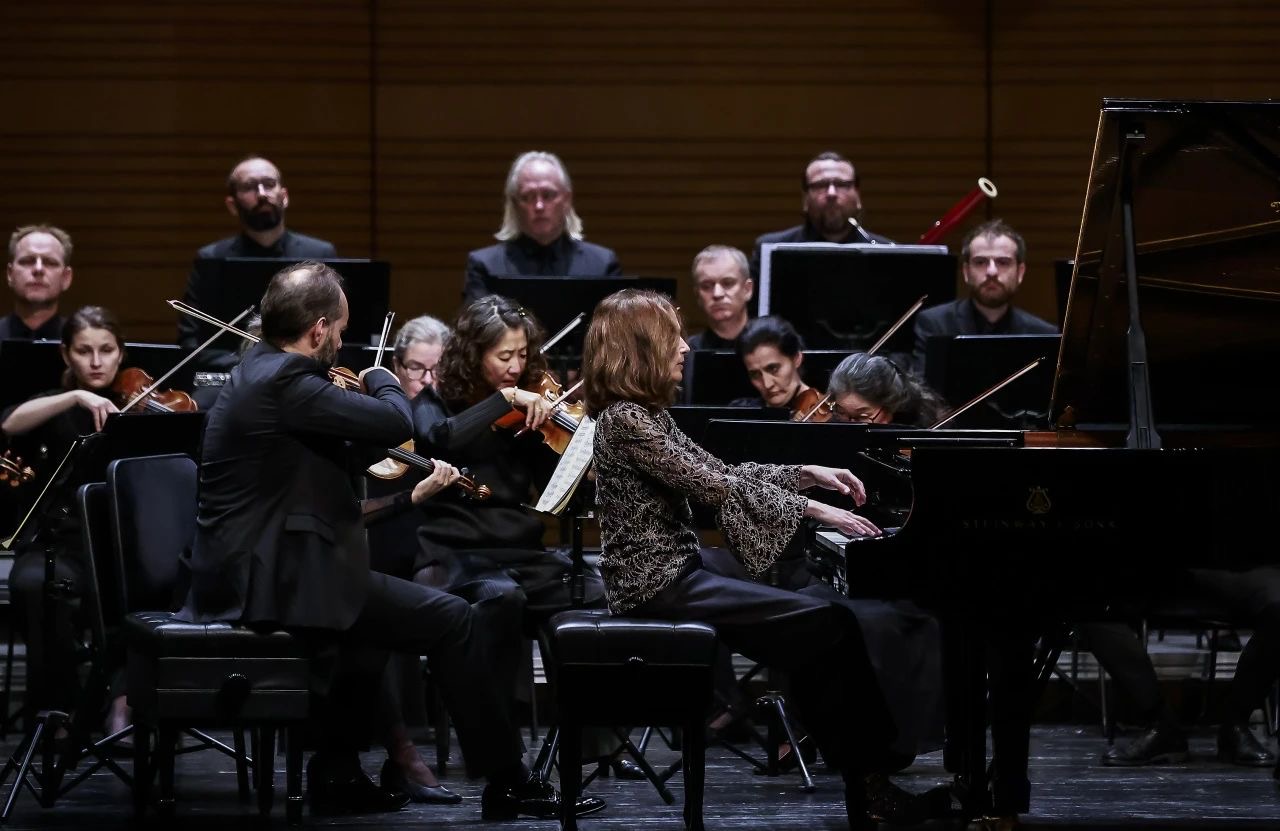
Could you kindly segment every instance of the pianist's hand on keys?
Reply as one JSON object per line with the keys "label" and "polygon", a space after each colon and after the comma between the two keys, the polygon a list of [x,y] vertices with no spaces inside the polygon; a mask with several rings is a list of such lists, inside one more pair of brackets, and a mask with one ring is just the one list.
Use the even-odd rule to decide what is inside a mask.
{"label": "pianist's hand on keys", "polygon": [[877,536],[881,534],[881,530],[872,522],[849,511],[819,502],[810,499],[805,511],[805,516],[817,520],[820,525],[829,526],[849,536]]}

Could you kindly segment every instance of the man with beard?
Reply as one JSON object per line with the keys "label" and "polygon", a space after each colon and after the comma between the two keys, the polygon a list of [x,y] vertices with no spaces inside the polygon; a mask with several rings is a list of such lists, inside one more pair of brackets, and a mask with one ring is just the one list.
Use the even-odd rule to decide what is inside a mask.
{"label": "man with beard", "polygon": [[71,286],[72,269],[69,263],[72,252],[71,237],[60,228],[48,225],[28,225],[16,229],[10,238],[8,247],[7,282],[14,295],[13,313],[0,320],[0,339],[60,339],[64,318],[58,315],[59,296]]}
{"label": "man with beard", "polygon": [[1026,244],[1021,235],[1002,220],[995,219],[975,227],[964,238],[960,254],[963,276],[970,293],[969,297],[923,310],[916,318],[913,366],[915,372],[923,377],[926,349],[931,336],[982,335],[1057,334],[1059,330],[1051,323],[1013,306],[1012,300],[1023,280],[1025,272]]}
{"label": "man with beard", "polygon": [[863,207],[859,189],[860,179],[852,162],[839,153],[828,151],[815,156],[807,165],[802,180],[802,207],[805,219],[803,224],[782,231],[765,234],[757,238],[750,266],[750,275],[753,280],[759,280],[762,246],[767,243],[815,242],[892,244],[893,240],[869,232],[860,225]]}
{"label": "man with beard", "polygon": [[620,275],[622,271],[615,251],[583,240],[583,223],[574,206],[572,184],[565,166],[554,153],[530,150],[516,158],[509,171],[506,184],[503,222],[495,237],[500,243],[472,251],[468,255],[463,288],[464,304],[491,293],[484,279],[489,275],[599,277]]}
{"label": "man with beard", "polygon": [[[268,160],[259,156],[250,156],[239,162],[228,175],[225,202],[228,212],[239,220],[240,234],[204,246],[196,254],[197,260],[236,257],[271,258],[285,261],[320,260],[337,257],[333,243],[286,230],[285,214],[289,204],[289,195],[278,168]],[[218,286],[209,284],[193,265],[183,301],[197,308],[203,308],[218,291]],[[193,349],[214,331],[193,318],[181,315],[178,326],[178,344],[187,349]],[[226,371],[238,361],[238,353],[230,349],[210,348],[198,358],[201,369]]]}

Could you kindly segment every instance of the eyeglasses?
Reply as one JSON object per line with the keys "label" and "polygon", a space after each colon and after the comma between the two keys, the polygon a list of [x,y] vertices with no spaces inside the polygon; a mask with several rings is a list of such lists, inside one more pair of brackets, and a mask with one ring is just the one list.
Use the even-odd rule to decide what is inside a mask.
{"label": "eyeglasses", "polygon": [[264,177],[260,178],[254,178],[237,181],[234,185],[234,190],[238,193],[249,193],[256,192],[260,188],[266,191],[275,191],[280,185],[279,180],[273,177]]}
{"label": "eyeglasses", "polygon": [[847,192],[851,190],[855,187],[855,181],[848,179],[829,179],[825,180],[807,182],[806,188],[810,194],[819,194],[827,192],[831,188],[835,188],[837,192]]}
{"label": "eyeglasses", "polygon": [[435,371],[435,367],[429,368],[415,361],[411,361],[402,363],[397,360],[397,364],[401,367],[405,376],[410,380],[418,381],[423,380],[429,375],[433,375]]}
{"label": "eyeglasses", "polygon": [[551,203],[557,201],[564,195],[564,191],[551,188],[545,188],[541,189],[532,189],[519,192],[516,197],[517,201],[525,205],[532,205],[540,201],[544,203]]}
{"label": "eyeglasses", "polygon": [[844,413],[837,404],[831,404],[830,409],[833,414],[849,423],[868,424],[875,423],[881,415],[883,411],[883,406],[871,412],[861,409],[853,413]]}
{"label": "eyeglasses", "polygon": [[970,267],[984,270],[988,267],[990,263],[994,262],[998,270],[1004,270],[1012,268],[1016,262],[1015,258],[1006,256],[993,257],[981,256],[972,256],[969,260]]}

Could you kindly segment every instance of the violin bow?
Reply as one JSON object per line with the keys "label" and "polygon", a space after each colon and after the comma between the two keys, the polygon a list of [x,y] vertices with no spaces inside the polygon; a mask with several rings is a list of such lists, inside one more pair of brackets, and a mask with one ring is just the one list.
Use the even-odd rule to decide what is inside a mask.
{"label": "violin bow", "polygon": [[[235,334],[253,343],[260,343],[260,338],[250,333],[235,327],[233,323],[226,323],[191,306],[182,301],[170,300],[166,303],[179,312],[203,321],[230,333]],[[236,317],[237,322],[244,315]]]}
{"label": "violin bow", "polygon": [[[873,355],[882,346],[922,307],[928,296],[924,294],[866,351],[866,355]],[[800,419],[801,423],[807,422],[825,405],[830,401],[831,397],[829,391],[815,406]]]}
{"label": "violin bow", "polygon": [[[142,390],[118,411],[122,413],[127,412],[139,402],[143,400],[188,362],[223,335],[225,330],[231,330],[236,322],[237,323],[251,312],[255,308],[251,305],[242,312],[228,324],[223,324],[223,329],[215,333],[156,380],[149,386]],[[170,305],[180,301],[170,301]]]}
{"label": "violin bow", "polygon": [[932,430],[940,428],[968,410],[984,401],[1017,379],[1027,374],[1047,358],[1043,356],[1034,360],[954,411],[927,429]]}
{"label": "violin bow", "polygon": [[544,353],[584,321],[586,316],[586,312],[580,312],[577,316],[541,345],[539,352]]}
{"label": "violin bow", "polygon": [[385,317],[376,355],[373,365],[376,368],[381,366],[381,361],[385,351],[392,323],[396,314],[392,311],[388,311]]}

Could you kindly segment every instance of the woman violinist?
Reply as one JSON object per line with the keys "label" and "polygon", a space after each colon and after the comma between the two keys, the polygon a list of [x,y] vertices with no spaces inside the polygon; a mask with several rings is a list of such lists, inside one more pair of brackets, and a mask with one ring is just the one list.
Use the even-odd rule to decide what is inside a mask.
{"label": "woman violinist", "polygon": [[947,404],[939,395],[918,379],[887,358],[861,353],[855,353],[843,359],[832,373],[829,383],[832,413],[835,420],[854,423],[887,424],[892,423],[930,428],[947,414]]}
{"label": "woman violinist", "polygon": [[[101,430],[108,415],[119,411],[111,392],[125,354],[124,340],[115,316],[103,307],[85,306],[72,313],[63,326],[61,352],[66,367],[61,386],[7,409],[0,417],[0,428],[10,440],[20,435],[44,448],[42,455],[55,465],[79,437]],[[27,638],[30,694],[27,708],[71,709],[76,697],[79,601],[86,580],[78,518],[73,510],[61,521],[56,536],[58,551],[55,561],[57,578],[70,582],[70,592],[56,600],[55,631],[45,632],[43,616],[45,565],[43,546],[18,552],[9,581],[23,609]],[[124,695],[114,697],[107,729],[108,735],[128,724]]]}
{"label": "woman violinist", "polygon": [[[731,406],[764,406],[791,409],[793,420],[801,420],[817,407],[822,398],[821,392],[805,383],[802,374],[804,342],[788,321],[775,315],[752,319],[737,341],[737,351],[744,364],[749,380],[759,394],[759,399],[737,399]],[[823,408],[810,416],[808,420],[826,421],[830,413]]]}
{"label": "woman violinist", "polygon": [[[545,337],[543,328],[529,312],[505,297],[489,295],[467,304],[460,313],[438,364],[437,388],[426,387],[413,402],[416,444],[420,454],[440,457],[469,468],[473,476],[491,487],[492,495],[484,502],[468,501],[446,493],[423,504],[424,521],[418,532],[420,546],[414,579],[450,591],[478,605],[477,617],[489,629],[496,667],[505,673],[504,688],[514,694],[525,648],[523,627],[529,618],[535,622],[569,606],[569,556],[543,547],[544,521],[526,509],[535,488],[547,482],[559,458],[545,445],[538,431],[552,414],[552,402],[531,388],[540,380],[546,364],[539,348]],[[493,423],[514,409],[521,411],[526,432],[493,428]],[[585,589],[587,605],[599,605],[603,592],[597,576],[589,575]]]}

